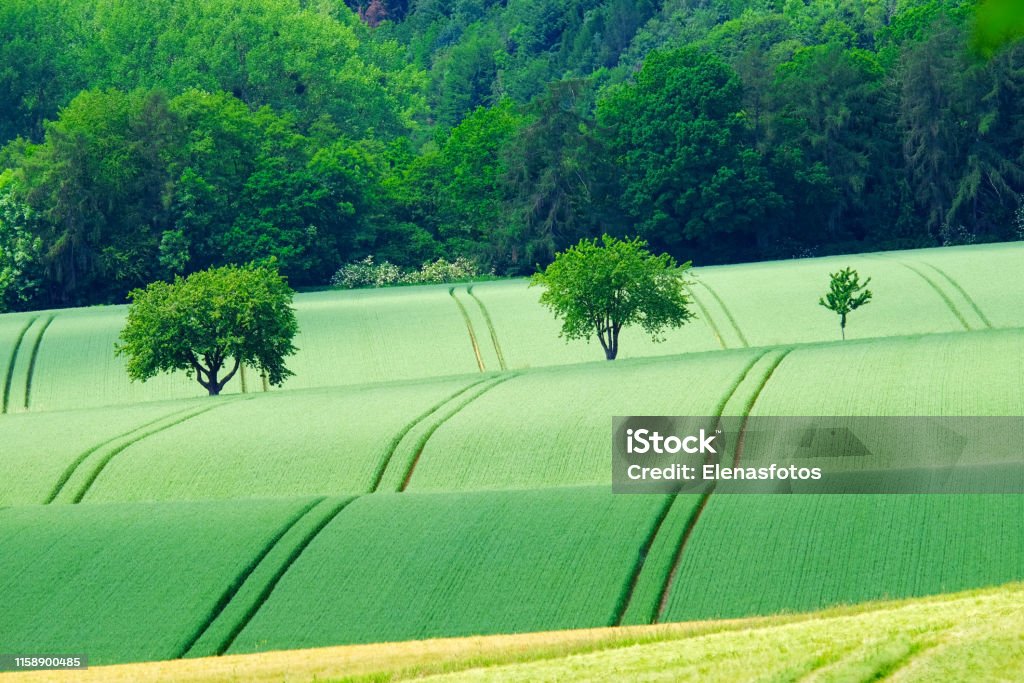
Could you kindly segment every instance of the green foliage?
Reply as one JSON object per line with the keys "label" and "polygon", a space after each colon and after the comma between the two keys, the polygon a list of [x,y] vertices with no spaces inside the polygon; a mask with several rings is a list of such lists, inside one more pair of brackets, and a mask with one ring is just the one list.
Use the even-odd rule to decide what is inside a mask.
{"label": "green foliage", "polygon": [[990,57],[999,50],[1019,40],[1024,37],[1024,10],[1019,3],[1012,0],[982,0],[977,10],[972,41],[973,47],[983,54]]}
{"label": "green foliage", "polygon": [[870,277],[861,284],[859,274],[853,269],[848,267],[830,274],[830,289],[825,296],[819,299],[819,304],[840,316],[841,333],[845,340],[846,316],[871,301],[873,294],[866,286],[872,281]]}
{"label": "green foliage", "polygon": [[[242,267],[223,267],[194,273],[186,278],[176,277],[173,283],[155,282],[143,290],[133,290],[126,324],[116,348],[117,354],[128,356],[127,371],[132,380],[146,381],[159,373],[183,370],[213,395],[217,395],[243,364],[255,368],[273,385],[280,385],[293,373],[284,366],[285,358],[297,351],[291,342],[298,329],[292,304],[293,291],[272,267],[250,265]],[[218,376],[230,359],[234,360],[225,376]]]}
{"label": "green foliage", "polygon": [[582,240],[576,245],[556,256],[555,260],[544,272],[535,274],[530,284],[544,287],[540,302],[562,319],[561,336],[568,340],[598,338],[608,360],[614,360],[618,354],[619,334],[624,327],[638,325],[657,342],[664,330],[679,327],[695,317],[688,307],[691,303],[683,291],[685,271],[690,267],[690,262],[680,265],[668,254],[654,255],[648,251],[646,242],[637,238],[625,241],[605,235],[599,245],[597,240]]}
{"label": "green foliage", "polygon": [[11,190],[10,172],[0,173],[0,312],[23,309],[30,306],[36,298],[42,281],[42,240],[34,234],[38,226],[34,211],[15,196]]}

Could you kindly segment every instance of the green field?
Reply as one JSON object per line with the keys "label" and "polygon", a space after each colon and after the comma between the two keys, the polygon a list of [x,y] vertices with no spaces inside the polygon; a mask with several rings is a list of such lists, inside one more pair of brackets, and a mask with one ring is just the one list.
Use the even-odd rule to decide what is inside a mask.
{"label": "green field", "polygon": [[[831,272],[849,264],[871,278],[875,298],[870,307],[852,316],[847,336],[860,339],[1024,326],[1024,314],[1012,303],[1024,295],[1024,285],[1012,277],[996,284],[986,275],[993,270],[1012,272],[1024,254],[1024,243],[1004,244],[761,263],[694,269],[691,288],[698,320],[666,335],[659,345],[630,328],[623,332],[621,358],[635,358],[737,348],[833,341],[840,336],[835,316],[816,304]],[[353,385],[579,363],[601,359],[597,343],[559,341],[557,321],[537,301],[540,293],[523,279],[454,286],[432,286],[301,294],[295,299],[300,331],[296,344],[300,352],[288,362],[297,375],[286,384],[287,389]],[[127,311],[124,306],[3,316],[0,325],[0,363],[5,363],[9,380],[7,412],[66,409],[201,396],[203,389],[183,376],[161,377],[142,385],[129,383],[121,361],[110,353]],[[226,387],[228,393],[262,393],[266,386],[252,369]]]}
{"label": "green field", "polygon": [[[623,339],[623,359],[607,364],[596,346],[560,341],[555,322],[522,281],[298,295],[299,353],[291,363],[298,376],[269,392],[252,372],[215,399],[182,375],[132,386],[111,350],[125,311],[117,307],[0,316],[0,356],[7,359],[0,429],[0,593],[14,597],[0,626],[0,651],[77,645],[99,664],[450,636],[657,623],[803,611],[874,600],[931,595],[1024,580],[1024,505],[1017,496],[753,496],[711,492],[677,497],[611,494],[608,428],[613,415],[774,416],[1011,416],[1024,414],[1024,314],[1006,303],[1006,292],[1024,290],[1024,271],[1011,267],[1024,251],[1016,244],[701,269],[693,289],[701,318],[657,345],[636,335]],[[815,304],[829,271],[849,263],[875,278],[876,302],[851,317],[849,341],[839,342],[836,317]],[[771,451],[754,435],[741,454],[750,463]],[[986,263],[1007,273],[1005,288],[985,283]],[[749,281],[774,283],[750,292]]]}

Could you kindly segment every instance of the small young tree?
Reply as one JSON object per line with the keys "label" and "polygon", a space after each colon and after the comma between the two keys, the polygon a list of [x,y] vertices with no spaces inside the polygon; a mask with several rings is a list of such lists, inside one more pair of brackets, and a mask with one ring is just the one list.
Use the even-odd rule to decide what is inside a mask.
{"label": "small young tree", "polygon": [[[173,283],[156,282],[130,293],[131,302],[127,323],[116,346],[116,354],[127,356],[127,371],[132,380],[145,381],[162,372],[183,370],[207,390],[211,396],[218,395],[243,363],[263,372],[270,384],[279,385],[293,373],[285,367],[284,358],[296,352],[292,342],[298,328],[292,304],[293,292],[275,268],[250,264],[245,266],[228,266],[194,273],[185,278],[178,276]],[[221,372],[230,364],[230,369],[221,377]]]}
{"label": "small young tree", "polygon": [[860,284],[858,272],[849,267],[831,274],[830,291],[823,297],[818,300],[820,305],[834,312],[840,316],[841,337],[845,340],[845,330],[848,314],[869,302],[873,296],[871,291],[866,288],[871,279],[869,278]]}
{"label": "small young tree", "polygon": [[620,330],[624,327],[637,324],[657,342],[662,341],[661,334],[665,329],[681,326],[696,316],[688,308],[690,302],[683,292],[684,274],[690,263],[678,265],[669,254],[653,255],[647,249],[647,243],[639,239],[624,241],[605,235],[601,241],[583,239],[576,245],[557,255],[545,271],[534,275],[531,284],[545,287],[539,301],[551,309],[563,321],[560,336],[566,339],[589,339],[596,334],[608,360],[614,360],[618,355]]}

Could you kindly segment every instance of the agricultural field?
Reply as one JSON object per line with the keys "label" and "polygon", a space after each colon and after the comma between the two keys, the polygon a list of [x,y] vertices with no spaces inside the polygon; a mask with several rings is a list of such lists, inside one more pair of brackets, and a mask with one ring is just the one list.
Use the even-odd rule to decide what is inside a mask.
{"label": "agricultural field", "polygon": [[[608,428],[614,415],[684,415],[752,421],[769,416],[1024,416],[1024,326],[993,287],[982,286],[979,263],[994,249],[1006,269],[1024,246],[1007,245],[700,269],[692,286],[701,319],[655,344],[636,335],[624,339],[621,359],[608,364],[596,346],[561,342],[554,320],[523,281],[298,295],[299,353],[290,364],[298,375],[282,389],[267,390],[251,371],[215,399],[182,375],[133,386],[111,351],[124,315],[123,307],[0,316],[0,355],[6,358],[6,413],[0,421],[0,593],[17,596],[0,628],[0,649],[80,642],[97,664],[226,655],[348,644],[776,615],[883,599],[927,596],[1024,580],[1024,509],[1020,496],[755,496],[710,489],[684,496],[611,494]],[[815,304],[829,273],[847,263],[874,277],[875,303],[851,317],[848,341],[840,342],[836,317]],[[734,456],[755,464],[775,448],[752,435]],[[869,660],[903,656],[867,647]],[[744,280],[774,283],[751,293]],[[845,661],[838,649],[818,657]],[[797,637],[810,653],[819,642]],[[799,673],[811,659],[789,662]],[[658,667],[676,666],[652,653]]]}
{"label": "agricultural field", "polygon": [[[867,312],[853,314],[847,332],[851,340],[1024,326],[1024,314],[1010,302],[1018,299],[1015,281],[995,285],[984,276],[988,268],[1012,268],[1024,255],[1024,243],[771,262],[694,269],[689,286],[698,320],[670,333],[658,344],[631,328],[623,332],[621,358],[666,356],[714,350],[833,341],[840,336],[836,317],[816,304],[832,271],[851,264],[871,279],[875,298]],[[596,343],[560,341],[556,319],[538,303],[539,291],[522,279],[452,286],[444,285],[299,294],[295,299],[300,332],[295,342],[300,351],[288,363],[297,375],[286,383],[285,389],[354,385],[517,370],[600,360],[602,354]],[[0,359],[7,367],[6,412],[70,409],[200,396],[203,389],[182,375],[159,377],[144,384],[130,383],[112,349],[124,321],[125,306],[0,316]],[[226,386],[225,393],[260,393],[269,388],[251,368]]]}
{"label": "agricultural field", "polygon": [[93,664],[180,657],[230,595],[261,551],[317,501],[313,499],[283,500],[62,506],[20,506],[0,510],[0,591],[5,597],[4,615],[0,622],[0,642],[13,651],[65,652],[71,646],[88,654]]}

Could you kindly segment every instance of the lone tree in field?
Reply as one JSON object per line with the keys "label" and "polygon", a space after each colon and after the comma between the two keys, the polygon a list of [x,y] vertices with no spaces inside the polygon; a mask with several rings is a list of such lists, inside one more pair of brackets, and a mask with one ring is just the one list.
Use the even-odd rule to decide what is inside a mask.
{"label": "lone tree in field", "polygon": [[684,275],[691,262],[680,265],[668,254],[654,255],[647,250],[647,243],[639,239],[624,241],[605,235],[601,241],[583,239],[576,245],[557,255],[545,271],[534,275],[531,284],[545,287],[539,301],[550,308],[562,321],[561,336],[567,340],[598,338],[608,360],[614,360],[618,355],[620,330],[625,326],[638,325],[656,341],[662,341],[661,334],[666,329],[680,326],[695,317],[688,307],[690,302],[683,293]]}
{"label": "lone tree in field", "polygon": [[213,396],[218,395],[243,363],[259,370],[272,385],[279,385],[293,373],[284,366],[284,358],[296,352],[292,342],[298,328],[292,304],[293,292],[274,268],[249,264],[245,266],[228,266],[194,273],[185,278],[178,276],[173,283],[156,282],[130,293],[131,302],[126,326],[121,332],[116,354],[127,356],[127,371],[132,380],[146,381],[160,373],[182,370],[195,379]]}
{"label": "lone tree in field", "polygon": [[869,302],[872,297],[872,292],[866,288],[872,278],[869,278],[862,283],[859,282],[859,273],[851,268],[846,268],[831,274],[830,291],[823,297],[818,300],[820,305],[834,312],[840,316],[841,337],[845,340],[845,330],[848,314]]}

